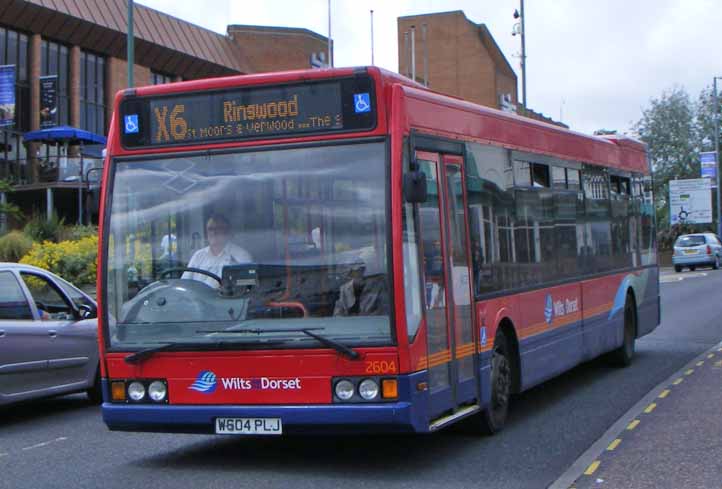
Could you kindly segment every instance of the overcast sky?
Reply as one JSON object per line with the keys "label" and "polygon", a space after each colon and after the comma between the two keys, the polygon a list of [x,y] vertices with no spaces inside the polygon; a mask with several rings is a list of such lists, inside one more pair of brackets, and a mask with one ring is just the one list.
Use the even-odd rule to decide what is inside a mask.
{"label": "overcast sky", "polygon": [[[676,85],[682,86],[695,98],[703,87],[711,84],[713,75],[722,76],[722,0],[527,0],[525,5],[527,60],[527,97],[529,107],[570,125],[573,129],[588,133],[600,128],[628,131],[650,100]],[[397,16],[463,10],[472,22],[486,24],[517,74],[521,100],[520,41],[511,35],[514,22],[512,15],[519,2],[515,0],[332,0],[332,36],[336,42],[335,66],[365,65],[371,63],[370,8],[374,11],[375,63],[393,71],[398,71]],[[137,2],[224,34],[228,24],[241,24],[304,27],[324,35],[328,33],[327,0],[205,0],[199,13],[197,0],[139,0]]]}

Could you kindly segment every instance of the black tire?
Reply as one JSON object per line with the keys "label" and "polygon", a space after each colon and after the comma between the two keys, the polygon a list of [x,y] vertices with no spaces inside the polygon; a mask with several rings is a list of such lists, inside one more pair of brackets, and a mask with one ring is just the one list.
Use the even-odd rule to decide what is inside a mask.
{"label": "black tire", "polygon": [[480,425],[481,432],[487,435],[491,435],[500,431],[504,428],[508,413],[513,378],[513,364],[511,360],[508,340],[503,332],[498,331],[495,338],[491,364],[491,397],[489,405],[480,415]]}
{"label": "black tire", "polygon": [[696,270],[696,266],[691,266],[689,267],[690,271],[694,271]]}
{"label": "black tire", "polygon": [[95,378],[93,386],[86,391],[87,396],[89,400],[92,404],[100,404],[102,401],[102,387],[101,382],[100,371],[98,367]]}
{"label": "black tire", "polygon": [[676,266],[674,268],[676,273],[680,273],[682,271],[682,267],[678,265],[674,265]]}
{"label": "black tire", "polygon": [[612,365],[620,367],[628,367],[632,362],[634,357],[637,327],[637,313],[635,300],[631,294],[628,294],[626,300],[624,308],[624,337],[622,345],[608,354],[608,359]]}

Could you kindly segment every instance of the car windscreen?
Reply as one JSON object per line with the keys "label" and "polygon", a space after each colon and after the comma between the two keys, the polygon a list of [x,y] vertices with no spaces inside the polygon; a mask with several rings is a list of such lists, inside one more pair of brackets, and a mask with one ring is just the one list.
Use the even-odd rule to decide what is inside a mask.
{"label": "car windscreen", "polygon": [[115,162],[107,242],[107,303],[110,347],[137,349],[168,342],[214,343],[239,337],[238,329],[255,331],[249,336],[260,343],[286,341],[290,347],[303,347],[315,340],[298,329],[309,328],[335,340],[354,345],[391,344],[389,278],[387,274],[386,155],[384,142],[184,156]]}
{"label": "car windscreen", "polygon": [[674,246],[681,247],[689,247],[698,246],[706,244],[704,236],[700,235],[689,235],[685,236],[680,236]]}

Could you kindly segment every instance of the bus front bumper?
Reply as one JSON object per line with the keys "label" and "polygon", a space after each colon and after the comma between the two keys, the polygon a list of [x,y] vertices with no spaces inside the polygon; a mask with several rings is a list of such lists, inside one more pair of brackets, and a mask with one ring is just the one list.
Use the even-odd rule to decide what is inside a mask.
{"label": "bus front bumper", "polygon": [[428,432],[428,423],[419,412],[419,407],[409,402],[401,401],[391,403],[361,404],[244,406],[223,405],[188,406],[184,405],[120,404],[105,402],[102,407],[103,420],[111,431],[121,431],[187,433],[215,434],[215,418],[281,418],[283,434],[302,434],[369,433]]}

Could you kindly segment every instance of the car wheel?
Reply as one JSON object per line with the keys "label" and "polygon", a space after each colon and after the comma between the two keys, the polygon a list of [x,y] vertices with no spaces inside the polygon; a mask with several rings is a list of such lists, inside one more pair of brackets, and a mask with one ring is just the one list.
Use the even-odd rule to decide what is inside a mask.
{"label": "car wheel", "polygon": [[691,266],[689,267],[690,271],[694,271],[696,270],[696,266]]}
{"label": "car wheel", "polygon": [[682,267],[678,265],[675,265],[674,268],[676,273],[680,273],[682,271]]}
{"label": "car wheel", "polygon": [[98,367],[93,385],[91,388],[87,389],[86,393],[89,399],[92,404],[100,404],[102,401],[102,387],[99,367]]}
{"label": "car wheel", "polygon": [[637,325],[637,313],[635,300],[631,294],[627,294],[624,310],[624,325],[623,342],[621,346],[615,350],[611,351],[608,355],[608,359],[611,364],[615,366],[624,367],[629,366],[632,362],[635,352],[635,348]]}
{"label": "car wheel", "polygon": [[491,396],[489,404],[480,415],[480,428],[482,433],[489,435],[502,431],[507,418],[513,378],[512,365],[508,341],[504,333],[499,331],[495,338],[491,362]]}

